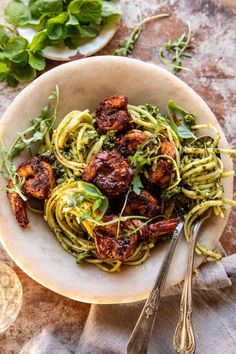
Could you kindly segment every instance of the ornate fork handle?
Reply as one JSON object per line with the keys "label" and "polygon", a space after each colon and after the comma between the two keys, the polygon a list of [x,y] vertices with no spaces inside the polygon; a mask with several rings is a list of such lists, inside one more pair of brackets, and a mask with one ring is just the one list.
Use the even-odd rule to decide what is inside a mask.
{"label": "ornate fork handle", "polygon": [[202,224],[208,217],[208,215],[198,222],[193,228],[190,239],[189,244],[188,256],[187,269],[187,273],[185,278],[184,283],[180,305],[180,316],[176,328],[174,336],[173,343],[176,353],[183,354],[191,354],[195,353],[196,347],[194,334],[192,322],[192,277],[194,256],[196,239],[200,228]]}
{"label": "ornate fork handle", "polygon": [[164,287],[168,271],[175,248],[183,227],[183,221],[180,221],[175,231],[174,231],[172,239],[165,256],[158,275],[155,282],[154,286],[146,302],[138,320],[134,329],[129,339],[126,354],[146,354],[150,337],[151,335],[154,324],[160,301]]}
{"label": "ornate fork handle", "polygon": [[196,349],[194,333],[192,323],[192,298],[191,287],[189,290],[189,285],[191,281],[192,275],[190,277],[186,277],[184,283],[180,306],[180,316],[176,328],[174,336],[174,346],[176,353],[183,354],[191,354],[195,353],[195,349]]}

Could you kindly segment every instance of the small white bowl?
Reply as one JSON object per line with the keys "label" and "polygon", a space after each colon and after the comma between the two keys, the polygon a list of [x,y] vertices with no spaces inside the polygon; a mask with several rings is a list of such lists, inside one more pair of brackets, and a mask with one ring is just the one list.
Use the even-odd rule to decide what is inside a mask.
{"label": "small white bowl", "polygon": [[[168,99],[172,99],[188,110],[198,115],[198,122],[211,122],[221,133],[221,147],[228,147],[226,139],[214,115],[205,102],[193,90],[177,77],[157,66],[132,59],[110,56],[100,56],[78,60],[64,64],[44,74],[34,81],[19,94],[5,113],[0,122],[4,133],[4,142],[8,147],[17,133],[29,126],[29,118],[36,116],[57,84],[60,89],[60,100],[58,118],[58,122],[69,112],[75,109],[84,109],[89,108],[92,113],[101,99],[110,95],[122,94],[127,96],[131,104],[141,104],[150,103],[157,104],[162,112],[166,111]],[[165,253],[168,244],[164,243],[159,245],[152,251],[149,259],[142,265],[125,269],[118,273],[106,273],[91,265],[76,265],[74,258],[62,249],[55,237],[41,216],[29,213],[30,222],[26,229],[20,228],[13,215],[5,192],[3,191],[6,181],[1,178],[0,183],[1,192],[0,197],[0,239],[5,249],[21,269],[31,277],[41,284],[50,289],[69,298],[86,302],[103,304],[135,302],[146,298],[151,288]],[[186,268],[187,258],[187,243],[183,237],[177,247],[167,280],[166,289],[183,280]],[[230,208],[227,206],[224,220],[218,217],[212,217],[202,230],[200,240],[206,247],[213,248],[220,237],[229,217]],[[223,179],[225,198],[232,198],[233,186],[233,178]],[[225,170],[232,170],[232,161],[230,157],[223,156]],[[195,257],[195,267],[199,266],[203,259],[202,257]],[[25,160],[21,155],[19,161]],[[210,133],[206,129],[203,133]]]}
{"label": "small white bowl", "polygon": [[[51,60],[62,61],[69,61],[81,58],[90,56],[94,54],[99,51],[108,44],[117,31],[120,19],[116,19],[111,17],[103,27],[98,36],[92,39],[83,42],[78,48],[74,49],[69,49],[63,44],[55,46],[49,46],[44,49],[43,52],[44,57]],[[37,32],[33,29],[29,27],[18,27],[17,30],[19,34],[31,42],[33,38]],[[114,4],[116,5],[117,9],[121,10],[120,0],[113,0]],[[24,1],[27,3],[27,0]]]}

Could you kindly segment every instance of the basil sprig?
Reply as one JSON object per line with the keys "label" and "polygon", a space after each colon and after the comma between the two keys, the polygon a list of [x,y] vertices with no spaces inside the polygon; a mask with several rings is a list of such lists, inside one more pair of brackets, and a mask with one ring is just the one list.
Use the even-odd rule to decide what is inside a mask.
{"label": "basil sprig", "polygon": [[[9,24],[0,24],[0,81],[6,81],[9,86],[15,87],[20,83],[31,81],[36,77],[37,71],[43,71],[46,65],[46,61],[42,52],[45,47],[64,43],[68,48],[73,49],[77,48],[81,39],[91,39],[96,37],[103,26],[109,18],[119,17],[122,14],[113,1],[101,0],[29,0],[28,2],[23,0],[11,0],[4,9],[4,18]],[[17,27],[29,27],[34,29],[37,33],[30,42],[17,34]]]}

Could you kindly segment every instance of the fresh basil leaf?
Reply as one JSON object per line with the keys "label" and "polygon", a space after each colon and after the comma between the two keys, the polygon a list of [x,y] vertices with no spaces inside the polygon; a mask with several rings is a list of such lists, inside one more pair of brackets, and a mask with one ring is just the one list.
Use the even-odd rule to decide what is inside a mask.
{"label": "fresh basil leaf", "polygon": [[1,75],[3,73],[8,73],[9,69],[8,71],[8,67],[6,63],[2,62],[0,62],[0,71]]}
{"label": "fresh basil leaf", "polygon": [[102,200],[102,202],[100,206],[99,207],[99,213],[100,215],[99,216],[101,220],[102,218],[105,214],[107,210],[109,205],[108,200],[105,196]]}
{"label": "fresh basil leaf", "polygon": [[195,139],[196,137],[189,129],[186,125],[182,124],[181,125],[177,127],[177,131],[179,136],[184,139],[193,138]]}
{"label": "fresh basil leaf", "polygon": [[38,18],[39,19],[33,18],[31,18],[27,23],[27,25],[33,26],[37,26],[40,25],[40,19]]}
{"label": "fresh basil leaf", "polygon": [[168,103],[168,112],[171,117],[175,116],[177,119],[181,121],[184,120],[185,116],[190,115],[191,115],[191,113],[187,111],[178,105],[177,105],[175,101],[171,100],[169,100]]}
{"label": "fresh basil leaf", "polygon": [[64,26],[64,25],[68,18],[68,13],[66,12],[62,12],[62,13],[55,17],[48,20],[46,24],[48,37],[52,40],[55,41],[57,41],[66,38],[67,34],[67,27]]}
{"label": "fresh basil leaf", "polygon": [[35,69],[34,69],[29,65],[28,64],[23,66],[16,63],[11,63],[10,68],[11,66],[11,71],[14,78],[20,82],[26,82],[31,81],[35,78],[36,74]]}
{"label": "fresh basil leaf", "polygon": [[137,175],[133,177],[132,182],[131,181],[133,191],[138,195],[140,195],[141,191],[143,187],[143,185],[141,181],[140,176]]}
{"label": "fresh basil leaf", "polygon": [[101,205],[102,201],[101,197],[100,199],[95,200],[95,201],[92,208],[93,213],[94,213],[98,210]]}
{"label": "fresh basil leaf", "polygon": [[47,21],[47,27],[49,27],[56,24],[63,24],[67,21],[68,17],[68,12],[63,12],[61,13],[55,17],[51,18]]}
{"label": "fresh basil leaf", "polygon": [[67,30],[66,27],[61,24],[57,24],[53,26],[50,26],[47,30],[47,34],[49,39],[53,41],[58,41],[63,39],[66,38],[67,34]]}
{"label": "fresh basil leaf", "polygon": [[5,81],[7,77],[7,73],[0,73],[0,82]]}
{"label": "fresh basil leaf", "polygon": [[11,0],[5,8],[4,11],[4,19],[11,24],[15,26],[22,26],[26,25],[31,18],[31,14],[28,6],[26,6],[23,2],[15,0]]}
{"label": "fresh basil leaf", "polygon": [[102,218],[102,217],[105,213],[108,207],[108,200],[100,191],[95,185],[85,182],[80,181],[81,189],[81,193],[88,199],[95,200],[94,204],[93,205],[93,213],[96,213],[94,212],[99,211],[99,217]]}
{"label": "fresh basil leaf", "polygon": [[28,62],[30,66],[36,70],[41,71],[45,69],[46,65],[46,61],[44,57],[43,57],[41,53],[30,53]]}
{"label": "fresh basil leaf", "polygon": [[0,62],[0,81],[2,81],[6,80],[9,70],[7,64],[3,62]]}
{"label": "fresh basil leaf", "polygon": [[65,39],[64,42],[65,46],[69,48],[70,49],[77,49],[78,47],[78,40],[77,38],[69,37]]}
{"label": "fresh basil leaf", "polygon": [[102,1],[100,0],[74,0],[69,4],[68,8],[69,10],[72,14],[76,14],[77,19],[82,23],[92,23],[90,22],[96,23],[99,19],[101,15],[102,9]]}
{"label": "fresh basil leaf", "polygon": [[97,199],[99,197],[103,196],[102,194],[96,186],[90,183],[80,181],[81,187],[81,191],[84,195],[86,197],[90,199]]}
{"label": "fresh basil leaf", "polygon": [[9,36],[8,36],[6,31],[5,28],[0,25],[0,42],[1,46],[7,45],[5,44],[8,42],[9,38]]}
{"label": "fresh basil leaf", "polygon": [[115,15],[122,15],[122,11],[118,8],[116,4],[111,2],[103,1],[102,3],[102,7],[101,16],[104,17],[109,17]]}
{"label": "fresh basil leaf", "polygon": [[81,38],[93,38],[97,36],[98,35],[98,31],[96,29],[89,26],[80,26],[79,29],[79,33]]}
{"label": "fresh basil leaf", "polygon": [[14,74],[10,74],[10,72],[7,76],[7,83],[10,87],[14,87],[13,88],[17,86],[19,82],[13,75]]}
{"label": "fresh basil leaf", "polygon": [[176,104],[173,100],[169,100],[168,103],[168,113],[170,118],[169,122],[172,128],[181,139],[196,138],[196,137],[191,130],[191,126],[195,124],[195,122],[196,116]]}
{"label": "fresh basil leaf", "polygon": [[74,15],[70,14],[69,13],[69,18],[67,22],[66,21],[66,26],[72,26],[79,25],[79,21],[78,20]]}
{"label": "fresh basil leaf", "polygon": [[22,51],[26,50],[28,46],[28,41],[24,38],[20,36],[15,36],[17,37],[10,38],[4,49],[6,49],[0,53],[6,57],[6,58],[10,58]]}
{"label": "fresh basil leaf", "polygon": [[63,10],[63,1],[61,0],[29,0],[29,8],[31,12],[32,15],[36,17],[40,17],[43,14],[49,14],[47,13],[53,14],[57,14],[62,12]]}
{"label": "fresh basil leaf", "polygon": [[34,36],[29,48],[32,53],[38,52],[43,50],[43,49],[49,45],[49,40],[47,36],[46,31],[41,31]]}
{"label": "fresh basil leaf", "polygon": [[27,50],[24,50],[20,51],[10,57],[10,60],[13,62],[18,63],[27,64],[28,60],[28,54]]}

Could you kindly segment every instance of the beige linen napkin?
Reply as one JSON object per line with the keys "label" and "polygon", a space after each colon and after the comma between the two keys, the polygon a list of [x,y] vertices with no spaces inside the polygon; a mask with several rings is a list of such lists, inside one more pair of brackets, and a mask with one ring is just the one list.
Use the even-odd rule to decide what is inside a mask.
{"label": "beige linen napkin", "polygon": [[[197,344],[197,354],[236,354],[236,348],[236,254],[225,258],[218,262],[203,264],[194,276],[194,313],[193,318]],[[19,354],[67,354],[71,353],[80,354],[121,354],[125,353],[125,347],[129,336],[139,315],[144,303],[140,303],[116,305],[91,305],[90,311],[83,329],[82,333],[78,333],[78,345],[72,350],[68,348],[65,338],[59,337],[55,332],[52,326],[43,329],[41,333],[31,339],[24,345]],[[165,296],[161,303],[148,354],[173,354],[172,340],[179,312],[180,291],[182,285],[179,285],[167,293],[172,296]],[[235,279],[233,286],[231,280]]]}

